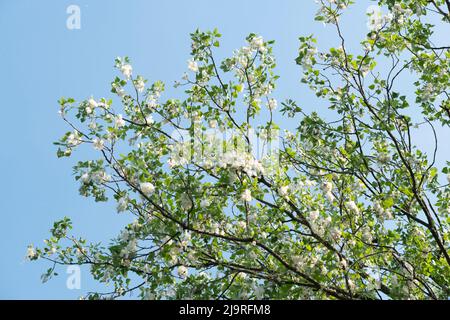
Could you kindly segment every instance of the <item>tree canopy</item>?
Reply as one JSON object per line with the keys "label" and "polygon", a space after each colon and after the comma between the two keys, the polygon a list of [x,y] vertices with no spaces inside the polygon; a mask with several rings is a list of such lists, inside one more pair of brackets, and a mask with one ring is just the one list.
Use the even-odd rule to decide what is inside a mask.
{"label": "tree canopy", "polygon": [[[81,195],[100,201],[116,201],[118,213],[135,215],[134,222],[125,226],[119,235],[107,244],[92,243],[69,233],[72,226],[69,217],[55,223],[44,248],[28,247],[28,256],[31,260],[46,259],[57,265],[88,264],[95,280],[114,284],[111,292],[88,294],[87,298],[118,298],[134,290],[144,299],[447,299],[450,295],[450,163],[439,167],[436,158],[438,147],[447,149],[448,141],[439,141],[439,132],[449,133],[450,101],[448,97],[450,53],[448,44],[432,42],[434,26],[428,17],[435,16],[444,29],[450,26],[450,2],[442,0],[378,1],[380,10],[369,11],[369,30],[358,51],[352,52],[347,46],[340,22],[352,0],[321,0],[315,19],[334,27],[341,46],[320,51],[312,34],[300,36],[297,62],[302,81],[328,106],[335,118],[327,120],[316,112],[307,112],[308,106],[289,98],[279,101],[272,97],[278,76],[274,73],[276,62],[272,49],[275,43],[255,34],[248,35],[243,46],[221,61],[215,58],[221,35],[217,30],[193,32],[189,72],[175,85],[184,91],[185,99],[164,99],[164,82],[150,83],[133,69],[129,57],[117,58],[114,63],[120,74],[110,83],[114,99],[91,97],[79,102],[71,98],[60,98],[60,115],[71,128],[57,143],[59,157],[70,157],[77,148],[89,146],[97,151],[97,158],[80,160],[74,168]],[[433,133],[433,153],[426,152],[414,141],[418,131],[426,128]],[[297,125],[291,132],[272,119],[276,112]],[[409,81],[414,92],[398,92],[398,81]],[[44,276],[49,279],[54,272],[54,266]]]}

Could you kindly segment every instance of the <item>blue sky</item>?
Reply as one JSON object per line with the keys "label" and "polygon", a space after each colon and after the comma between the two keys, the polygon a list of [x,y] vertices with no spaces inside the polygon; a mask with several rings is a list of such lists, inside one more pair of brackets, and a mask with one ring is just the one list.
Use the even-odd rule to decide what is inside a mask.
{"label": "blue sky", "polygon": [[[90,277],[87,271],[83,270],[80,290],[67,290],[65,269],[59,269],[60,276],[42,285],[39,277],[49,265],[45,262],[29,263],[24,260],[27,244],[32,243],[41,246],[53,222],[67,215],[73,218],[74,233],[93,241],[109,241],[129,219],[125,216],[116,214],[114,204],[100,204],[78,195],[78,186],[72,176],[72,167],[76,160],[85,159],[90,153],[78,150],[71,159],[57,159],[52,143],[68,130],[57,114],[57,99],[62,96],[84,99],[90,96],[109,97],[109,84],[117,72],[113,69],[114,57],[128,55],[132,60],[134,70],[151,81],[163,80],[169,88],[163,98],[180,96],[181,92],[170,87],[174,80],[179,80],[185,70],[190,48],[189,33],[197,29],[212,29],[217,27],[223,35],[218,57],[230,55],[232,50],[243,45],[245,36],[251,32],[260,34],[266,39],[276,39],[275,52],[278,62],[277,73],[281,76],[275,96],[279,99],[294,98],[308,111],[316,110],[324,104],[314,98],[307,87],[300,84],[300,69],[295,64],[299,36],[314,33],[325,48],[338,45],[332,29],[312,20],[317,7],[314,1],[285,0],[281,1],[256,0],[248,1],[237,0],[221,1],[202,0],[180,1],[81,1],[77,0],[65,1],[12,1],[0,0],[0,52],[2,75],[0,82],[2,97],[0,104],[3,118],[0,128],[1,137],[0,162],[2,173],[0,212],[0,299],[15,299],[76,298],[85,292],[101,288]],[[353,49],[367,32],[365,12],[371,1],[359,1],[346,15],[350,17],[343,29]],[[81,8],[81,30],[66,29],[66,9],[71,3]]]}

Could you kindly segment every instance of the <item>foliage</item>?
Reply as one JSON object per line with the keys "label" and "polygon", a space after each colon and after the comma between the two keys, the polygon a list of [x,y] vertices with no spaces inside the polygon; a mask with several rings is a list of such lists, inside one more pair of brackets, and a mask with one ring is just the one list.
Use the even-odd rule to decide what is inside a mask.
{"label": "foliage", "polygon": [[[349,52],[339,21],[351,0],[322,0],[315,20],[334,26],[341,46],[320,53],[314,36],[301,36],[296,63],[302,67],[302,79],[335,114],[333,121],[327,121],[315,113],[308,114],[291,98],[279,104],[272,96],[276,81],[273,42],[251,33],[246,39],[246,45],[221,62],[215,61],[214,52],[220,46],[218,30],[192,33],[192,51],[188,66],[190,70],[176,86],[185,88],[186,98],[162,100],[164,85],[160,80],[150,84],[141,76],[135,76],[129,58],[117,58],[115,66],[123,73],[111,82],[111,90],[121,101],[117,104],[111,100],[90,98],[77,104],[72,98],[60,98],[61,116],[73,128],[58,141],[58,157],[70,156],[78,146],[91,144],[98,152],[98,159],[78,162],[74,169],[82,194],[98,201],[116,200],[118,212],[126,212],[137,217],[109,245],[91,244],[67,234],[72,225],[67,218],[55,224],[45,249],[28,248],[30,259],[44,258],[59,264],[89,264],[95,280],[113,283],[114,292],[89,294],[88,298],[116,298],[138,289],[142,298],[171,299],[187,298],[312,299],[448,299],[450,282],[449,229],[450,167],[438,167],[435,160],[438,144],[437,125],[447,131],[450,121],[450,103],[448,98],[450,47],[432,44],[434,27],[426,18],[436,14],[448,28],[450,5],[449,1],[378,1],[387,14],[370,13],[370,29],[358,52]],[[429,127],[434,133],[435,154],[427,154],[414,143],[416,132]],[[277,108],[287,118],[294,118],[299,124],[295,132],[284,131],[282,135],[272,117]],[[251,137],[255,131],[262,145],[279,144],[279,148],[256,158]],[[416,90],[413,95],[396,91],[396,82],[409,80]]]}

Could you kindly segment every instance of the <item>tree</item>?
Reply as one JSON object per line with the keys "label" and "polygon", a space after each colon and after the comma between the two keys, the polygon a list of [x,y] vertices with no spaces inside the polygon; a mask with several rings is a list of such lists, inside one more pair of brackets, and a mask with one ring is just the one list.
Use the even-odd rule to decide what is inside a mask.
{"label": "tree", "polygon": [[[322,1],[315,19],[334,26],[342,46],[319,53],[314,36],[301,36],[297,61],[302,68],[302,81],[326,101],[336,117],[329,122],[315,112],[308,114],[292,99],[279,103],[271,96],[275,86],[273,43],[253,33],[246,38],[246,45],[221,62],[215,61],[214,54],[221,35],[216,31],[192,33],[192,56],[188,63],[189,73],[175,86],[185,88],[186,99],[161,100],[165,85],[160,81],[150,84],[141,76],[135,76],[129,58],[117,58],[115,66],[123,73],[111,83],[111,91],[121,99],[117,104],[111,100],[90,98],[79,103],[70,98],[60,98],[61,116],[72,128],[57,143],[59,157],[69,157],[75,148],[91,144],[98,152],[98,159],[78,162],[74,168],[82,195],[102,202],[112,198],[117,202],[117,210],[137,217],[109,245],[93,244],[70,235],[71,223],[68,218],[55,223],[45,248],[29,247],[28,255],[31,260],[41,258],[63,265],[90,264],[93,277],[102,282],[113,282],[114,292],[89,294],[88,298],[116,298],[136,290],[142,298],[177,298],[364,299],[446,299],[450,296],[449,226],[450,222],[450,167],[437,165],[438,127],[448,133],[450,121],[450,103],[448,97],[450,53],[448,45],[432,43],[434,25],[428,22],[428,16],[437,16],[447,28],[450,18],[450,1],[401,1],[381,0],[378,4],[387,14],[377,10],[369,12],[370,29],[358,53],[350,53],[338,20],[352,1],[344,0]],[[413,141],[416,133],[426,127],[433,131],[434,152],[428,155]],[[298,130],[281,132],[272,117],[277,108],[281,114],[298,122]],[[397,82],[410,81],[415,93],[397,92]]]}

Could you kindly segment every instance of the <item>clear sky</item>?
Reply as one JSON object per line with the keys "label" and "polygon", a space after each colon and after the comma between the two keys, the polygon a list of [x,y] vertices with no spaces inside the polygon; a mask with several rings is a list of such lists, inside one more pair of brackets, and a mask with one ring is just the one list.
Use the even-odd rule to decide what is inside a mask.
{"label": "clear sky", "polygon": [[[15,299],[76,298],[86,292],[101,288],[90,277],[87,271],[83,270],[80,290],[67,290],[65,269],[59,269],[60,276],[42,285],[39,277],[50,265],[43,261],[31,263],[24,260],[26,248],[29,242],[41,247],[53,222],[67,215],[73,218],[74,233],[93,241],[106,241],[115,236],[129,218],[116,214],[114,204],[100,204],[78,195],[78,185],[72,177],[72,167],[75,162],[89,156],[87,152],[77,151],[72,158],[57,160],[53,143],[68,129],[58,115],[57,99],[62,96],[84,99],[92,95],[96,97],[109,97],[109,82],[117,75],[113,67],[115,56],[130,56],[135,71],[152,81],[163,80],[169,89],[162,99],[182,94],[170,87],[185,71],[190,49],[189,33],[198,28],[205,30],[217,27],[223,35],[218,57],[230,55],[232,50],[243,45],[245,36],[251,32],[258,33],[266,39],[276,40],[274,51],[278,62],[277,73],[281,76],[275,96],[280,100],[293,97],[308,112],[325,105],[313,97],[308,88],[300,84],[300,69],[294,62],[297,52],[299,36],[313,33],[320,39],[321,47],[338,46],[332,27],[325,27],[313,19],[317,6],[314,1],[284,0],[241,0],[213,1],[209,0],[119,1],[54,0],[50,1],[0,0],[0,52],[1,64],[0,91],[2,96],[0,106],[3,118],[0,127],[2,182],[0,186],[0,299]],[[367,32],[365,11],[372,1],[358,1],[347,14],[348,18],[343,30],[354,49]],[[73,4],[81,8],[81,30],[69,30],[66,26],[66,8]]]}

